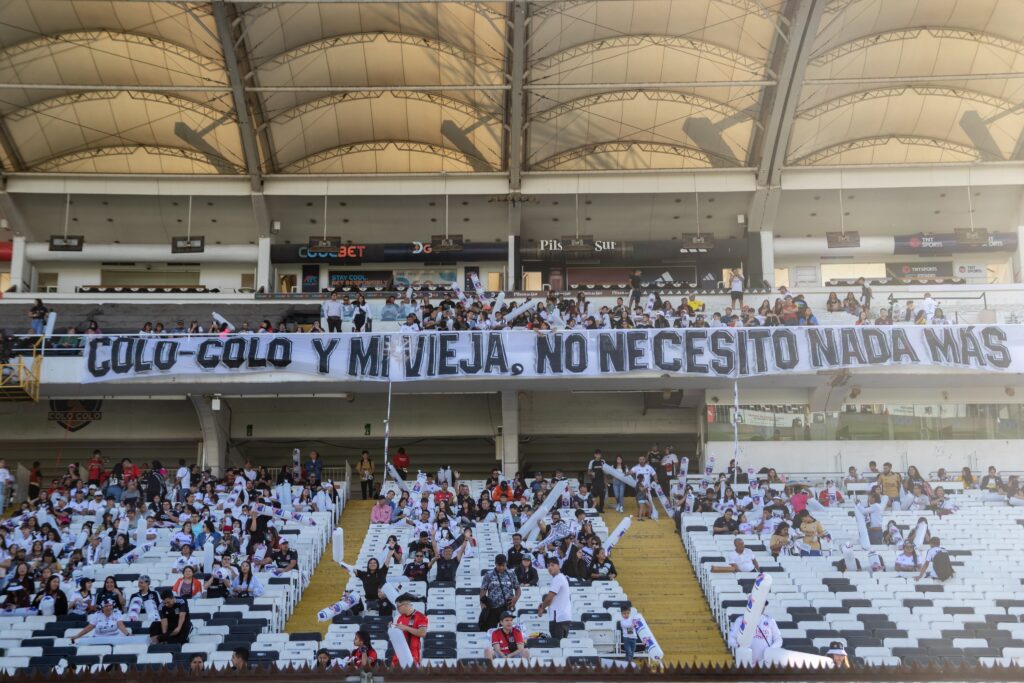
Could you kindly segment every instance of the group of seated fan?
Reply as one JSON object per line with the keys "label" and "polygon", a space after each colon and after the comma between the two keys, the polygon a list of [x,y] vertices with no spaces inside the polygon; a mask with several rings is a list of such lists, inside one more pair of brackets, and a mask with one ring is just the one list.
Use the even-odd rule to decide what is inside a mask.
{"label": "group of seated fan", "polygon": [[[733,647],[739,647],[740,619],[760,619],[753,643],[755,662],[774,663],[801,661],[800,656],[831,658],[839,650],[853,662],[874,665],[926,662],[984,664],[1017,662],[1024,653],[1024,602],[1015,595],[1024,573],[1019,567],[1024,554],[1015,550],[1006,553],[1007,541],[1015,549],[1024,538],[1024,513],[994,514],[994,506],[1006,505],[1007,487],[993,467],[983,478],[966,469],[958,476],[949,476],[941,469],[923,478],[913,466],[903,475],[870,463],[865,477],[852,468],[849,478],[790,475],[782,485],[770,483],[767,472],[741,483],[726,477],[739,491],[738,503],[713,511],[687,507],[682,517],[684,546],[697,571],[714,614]],[[762,615],[749,615],[749,601],[758,574],[772,576],[771,588]],[[934,495],[948,489],[941,505],[934,505]],[[740,512],[755,520],[751,523],[738,521]],[[996,534],[978,536],[980,526]],[[785,497],[785,487],[795,487],[797,491]]]}
{"label": "group of seated fan", "polygon": [[45,490],[36,483],[17,514],[0,526],[0,639],[0,670],[108,667],[112,665],[181,665],[200,658],[205,666],[229,667],[235,650],[250,648],[262,634],[279,631],[298,601],[323,550],[343,499],[333,484],[296,472],[272,477],[265,468],[228,469],[221,478],[181,463],[177,470],[166,470],[157,461],[139,468],[126,459],[108,472],[98,451],[85,467],[73,464]]}
{"label": "group of seated fan", "polygon": [[[357,664],[364,659],[398,665],[406,655],[414,665],[521,661],[584,665],[595,664],[601,656],[631,659],[659,654],[638,640],[634,620],[642,618],[629,604],[616,578],[613,537],[592,505],[586,486],[557,474],[551,481],[541,478],[528,481],[519,476],[505,480],[496,469],[488,480],[462,480],[457,472],[447,468],[434,475],[421,474],[415,481],[387,482],[372,511],[371,523],[358,558],[344,564],[351,577],[340,602],[321,611],[321,618],[332,622],[321,645],[336,656],[336,664]],[[401,631],[410,652],[395,647],[393,627]]]}

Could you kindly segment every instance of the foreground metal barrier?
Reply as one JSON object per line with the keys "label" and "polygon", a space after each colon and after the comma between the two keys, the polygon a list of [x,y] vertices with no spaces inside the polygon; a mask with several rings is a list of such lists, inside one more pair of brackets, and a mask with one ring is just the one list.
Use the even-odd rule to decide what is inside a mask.
{"label": "foreground metal barrier", "polygon": [[245,672],[204,670],[192,674],[187,668],[167,668],[132,667],[123,671],[119,665],[111,665],[110,670],[96,673],[77,673],[72,670],[49,673],[33,670],[0,677],[0,681],[20,682],[39,681],[80,681],[84,682],[123,681],[130,683],[172,683],[184,678],[240,680],[258,682],[321,683],[327,681],[406,681],[410,682],[471,681],[587,681],[595,683],[622,681],[743,681],[838,681],[935,682],[974,681],[1024,681],[1024,668],[1019,666],[993,667],[970,665],[875,667],[857,667],[827,670],[771,667],[757,669],[715,666],[669,666],[662,669],[589,666],[505,667],[475,666],[435,667],[403,670],[397,669],[378,669],[368,672],[336,668],[327,670],[262,668],[255,665]]}

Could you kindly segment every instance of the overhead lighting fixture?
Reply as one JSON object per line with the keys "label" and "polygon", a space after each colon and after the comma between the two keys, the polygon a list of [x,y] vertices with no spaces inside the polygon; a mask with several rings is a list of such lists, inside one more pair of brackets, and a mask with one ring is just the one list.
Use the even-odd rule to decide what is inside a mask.
{"label": "overhead lighting fixture", "polygon": [[442,176],[444,187],[444,235],[431,235],[431,250],[435,253],[440,253],[462,251],[464,247],[463,235],[459,234],[449,235],[449,196],[447,188],[447,174],[442,170]]}
{"label": "overhead lighting fixture", "polygon": [[171,247],[172,253],[203,253],[205,250],[205,236],[179,236],[172,238]]}
{"label": "overhead lighting fixture", "polygon": [[337,251],[342,246],[342,238],[339,236],[324,236],[310,236],[308,242],[308,249],[311,251]]}
{"label": "overhead lighting fixture", "polygon": [[464,249],[464,240],[462,234],[456,234],[450,235],[446,233],[442,235],[431,235],[431,248],[433,253],[439,253],[461,251]]}
{"label": "overhead lighting fixture", "polygon": [[83,250],[84,236],[80,235],[68,235],[66,234],[62,236],[52,235],[49,239],[49,251],[54,252],[80,252]]}
{"label": "overhead lighting fixture", "polygon": [[843,232],[826,232],[827,246],[829,249],[842,248],[855,248],[861,246],[860,236],[858,231],[845,231]]}
{"label": "overhead lighting fixture", "polygon": [[49,251],[54,252],[82,252],[84,241],[84,236],[80,235],[69,235],[68,232],[70,205],[70,194],[66,195],[64,228],[63,235],[51,235],[49,238]]}
{"label": "overhead lighting fixture", "polygon": [[319,236],[310,236],[307,244],[309,251],[328,252],[336,252],[342,247],[342,238],[339,236],[327,236],[328,224],[328,198],[325,193],[323,207],[323,233]]}
{"label": "overhead lighting fixture", "polygon": [[205,250],[205,236],[199,236],[193,237],[191,234],[192,210],[192,196],[190,195],[188,199],[187,221],[186,225],[187,233],[184,237],[179,236],[172,237],[171,246],[172,254],[183,253],[203,253]]}
{"label": "overhead lighting fixture", "polygon": [[954,229],[954,235],[958,247],[980,247],[989,244],[989,231],[985,229],[971,227],[963,229]]}
{"label": "overhead lighting fixture", "polygon": [[959,247],[979,247],[986,246],[989,242],[988,229],[976,228],[974,220],[973,197],[973,189],[969,170],[968,169],[969,176],[968,180],[967,193],[969,213],[969,223],[970,227],[965,229],[954,229],[954,236]]}

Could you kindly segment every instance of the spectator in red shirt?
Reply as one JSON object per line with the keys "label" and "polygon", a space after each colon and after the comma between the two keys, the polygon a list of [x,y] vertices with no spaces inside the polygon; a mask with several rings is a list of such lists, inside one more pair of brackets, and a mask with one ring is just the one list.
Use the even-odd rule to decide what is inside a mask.
{"label": "spectator in red shirt", "polygon": [[392,463],[402,480],[407,480],[408,476],[408,469],[410,466],[410,459],[406,452],[404,447],[399,447],[391,460]]}
{"label": "spectator in red shirt", "polygon": [[[399,597],[397,607],[400,616],[391,625],[403,631],[415,665],[420,664],[421,652],[421,643],[427,632],[429,623],[427,617],[412,606],[412,597],[408,594],[404,594]],[[392,666],[398,666],[397,654],[392,661]]]}
{"label": "spectator in red shirt", "polygon": [[125,483],[132,480],[138,480],[141,475],[141,470],[127,458],[122,459],[122,477]]}
{"label": "spectator in red shirt", "polygon": [[88,464],[88,484],[98,486],[100,485],[103,474],[103,460],[101,450],[95,449]]}
{"label": "spectator in red shirt", "polygon": [[360,629],[354,636],[352,649],[349,657],[346,662],[346,666],[350,667],[354,667],[365,670],[373,666],[377,663],[377,654],[372,645],[370,636],[367,631]]}
{"label": "spectator in red shirt", "polygon": [[454,499],[454,495],[450,489],[449,489],[447,481],[442,481],[439,490],[436,491],[434,495],[435,504],[438,506],[444,506]]}
{"label": "spectator in red shirt", "polygon": [[505,611],[501,616],[499,628],[493,630],[491,634],[491,646],[484,650],[484,655],[489,661],[495,658],[504,659],[510,659],[517,658],[526,659],[530,657],[526,648],[522,631],[514,625],[514,614],[510,611]]}

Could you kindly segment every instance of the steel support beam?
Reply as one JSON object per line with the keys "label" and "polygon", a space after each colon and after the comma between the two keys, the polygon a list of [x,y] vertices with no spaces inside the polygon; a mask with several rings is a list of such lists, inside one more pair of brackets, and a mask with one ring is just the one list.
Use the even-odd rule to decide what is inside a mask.
{"label": "steel support beam", "polygon": [[225,65],[228,75],[235,112],[245,160],[246,169],[251,180],[253,192],[260,192],[262,188],[262,173],[259,152],[254,127],[251,119],[240,67],[240,52],[237,47],[235,32],[236,9],[223,0],[216,0],[211,4]]}
{"label": "steel support beam", "polygon": [[[810,55],[827,0],[789,0],[783,14],[791,21],[784,43],[777,41],[776,50],[781,49],[778,82],[770,102],[763,102],[763,129],[759,151],[756,181],[757,187],[748,212],[748,231],[773,231],[781,195],[781,175],[793,123]],[[761,273],[759,279],[771,279],[772,273]],[[763,261],[756,269],[761,272],[765,266]]]}
{"label": "steel support beam", "polygon": [[524,154],[525,120],[525,98],[524,87],[526,63],[525,47],[526,41],[527,9],[526,0],[514,0],[511,4],[510,10],[512,17],[511,27],[510,86],[507,106],[509,126],[508,163],[510,190],[514,195],[521,189],[521,177]]}

